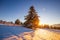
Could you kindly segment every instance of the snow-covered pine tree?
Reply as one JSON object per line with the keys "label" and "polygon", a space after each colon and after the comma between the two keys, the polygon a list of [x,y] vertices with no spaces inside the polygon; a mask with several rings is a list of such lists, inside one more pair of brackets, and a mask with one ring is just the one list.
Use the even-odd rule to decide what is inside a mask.
{"label": "snow-covered pine tree", "polygon": [[22,25],[22,22],[18,19],[16,19],[15,24],[20,25]]}
{"label": "snow-covered pine tree", "polygon": [[34,29],[38,27],[39,21],[39,17],[38,19],[39,15],[38,17],[36,10],[35,12],[34,6],[31,6],[27,16],[25,16],[25,20],[27,21],[24,22],[24,26],[28,28],[34,28]]}

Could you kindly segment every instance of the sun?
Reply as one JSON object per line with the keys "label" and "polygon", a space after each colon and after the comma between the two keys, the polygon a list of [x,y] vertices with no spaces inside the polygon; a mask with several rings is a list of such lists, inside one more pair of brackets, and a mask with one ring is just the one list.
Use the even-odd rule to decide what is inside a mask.
{"label": "sun", "polygon": [[41,25],[40,20],[38,24],[40,26]]}
{"label": "sun", "polygon": [[47,21],[41,20],[40,20],[38,24],[39,26],[42,25],[49,25],[45,22]]}
{"label": "sun", "polygon": [[39,24],[40,25],[41,25],[40,21]]}
{"label": "sun", "polygon": [[41,22],[40,20],[39,25],[45,25],[46,23],[42,21]]}

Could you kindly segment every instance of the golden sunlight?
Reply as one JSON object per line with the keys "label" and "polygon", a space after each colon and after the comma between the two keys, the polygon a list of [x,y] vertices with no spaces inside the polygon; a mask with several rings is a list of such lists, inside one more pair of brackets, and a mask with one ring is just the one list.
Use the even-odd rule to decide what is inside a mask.
{"label": "golden sunlight", "polygon": [[40,21],[38,25],[42,25],[40,23]]}
{"label": "golden sunlight", "polygon": [[45,23],[43,21],[39,21],[39,25],[44,25]]}
{"label": "golden sunlight", "polygon": [[46,25],[44,24],[48,25],[47,24],[44,20],[40,20],[40,25]]}

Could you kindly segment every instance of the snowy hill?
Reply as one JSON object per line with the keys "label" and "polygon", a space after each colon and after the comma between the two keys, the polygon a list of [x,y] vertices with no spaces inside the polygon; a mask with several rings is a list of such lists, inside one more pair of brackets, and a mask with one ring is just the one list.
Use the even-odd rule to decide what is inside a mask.
{"label": "snowy hill", "polygon": [[60,30],[50,29],[38,29],[34,30],[22,27],[23,26],[8,26],[0,25],[0,39],[3,40],[60,40]]}
{"label": "snowy hill", "polygon": [[33,30],[31,29],[30,29],[18,26],[10,26],[0,25],[0,39],[7,38],[14,35],[17,36],[19,34],[23,33],[24,32],[28,32]]}

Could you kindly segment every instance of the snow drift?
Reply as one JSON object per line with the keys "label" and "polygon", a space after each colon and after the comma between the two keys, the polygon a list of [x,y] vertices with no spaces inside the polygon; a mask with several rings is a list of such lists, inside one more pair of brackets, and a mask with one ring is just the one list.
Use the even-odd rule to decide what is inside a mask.
{"label": "snow drift", "polygon": [[13,27],[7,26],[0,26],[0,39],[3,40],[60,40],[60,30],[50,29],[38,29],[34,30],[22,27],[21,25],[21,27],[17,26],[11,26]]}

